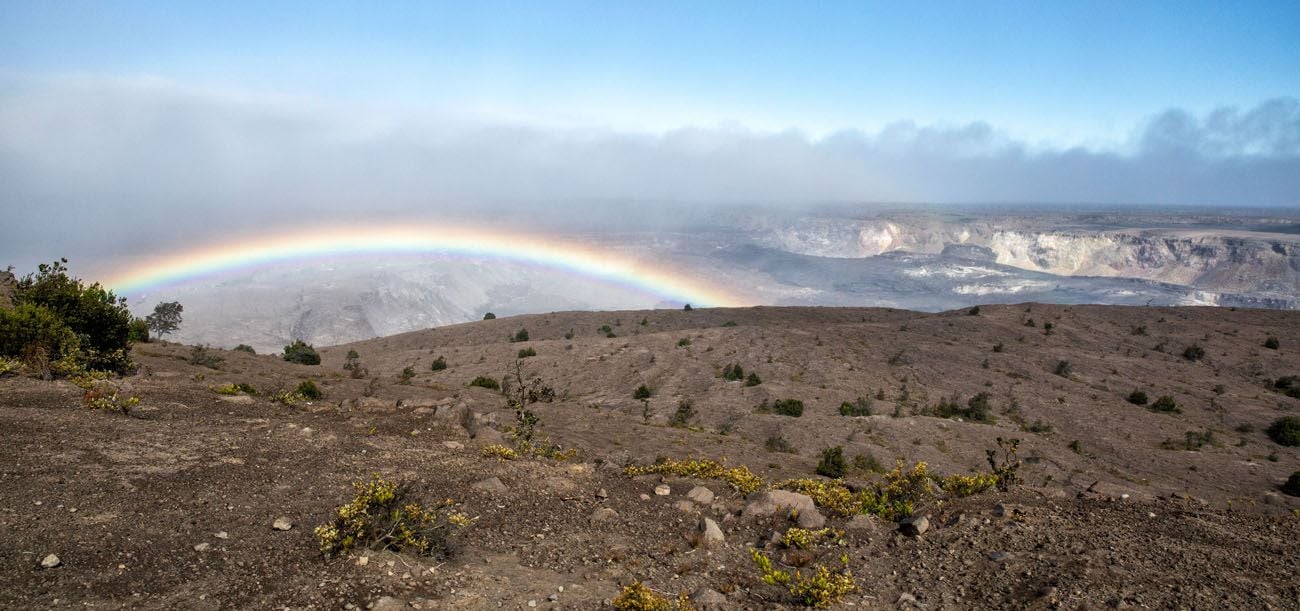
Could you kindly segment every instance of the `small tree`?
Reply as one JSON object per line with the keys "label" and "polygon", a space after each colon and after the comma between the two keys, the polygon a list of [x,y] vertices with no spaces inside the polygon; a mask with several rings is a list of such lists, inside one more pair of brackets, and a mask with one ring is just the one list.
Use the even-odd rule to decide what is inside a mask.
{"label": "small tree", "polygon": [[496,318],[495,314],[491,312],[488,312],[484,315],[483,320],[492,320]]}
{"label": "small tree", "polygon": [[649,399],[652,395],[652,390],[644,384],[642,384],[634,390],[633,398],[639,400],[644,400]]}
{"label": "small tree", "polygon": [[320,365],[320,358],[317,352],[311,345],[306,343],[301,340],[295,340],[292,344],[285,346],[283,353],[283,359],[289,362],[306,365]]}
{"label": "small tree", "polygon": [[183,306],[178,302],[161,302],[156,305],[152,314],[146,316],[145,320],[149,328],[158,336],[166,335],[177,330],[182,322]]}

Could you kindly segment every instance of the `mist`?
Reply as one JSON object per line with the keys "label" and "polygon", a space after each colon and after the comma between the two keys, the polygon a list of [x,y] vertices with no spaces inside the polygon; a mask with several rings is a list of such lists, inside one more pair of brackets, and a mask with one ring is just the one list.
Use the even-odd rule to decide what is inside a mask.
{"label": "mist", "polygon": [[237,231],[356,220],[375,222],[449,218],[579,230],[706,221],[720,207],[740,204],[787,208],[826,203],[1080,203],[1300,207],[1300,102],[1291,97],[1265,101],[1252,108],[1220,108],[1201,116],[1175,108],[1152,116],[1112,149],[1058,148],[1018,141],[990,124],[920,125],[902,120],[874,133],[848,129],[816,137],[798,131],[762,132],[735,125],[684,127],[660,133],[628,133],[593,127],[544,127],[417,108],[192,87],[164,80],[75,77],[37,79],[11,76],[0,80],[0,234],[5,262],[20,264],[62,255],[125,253]]}

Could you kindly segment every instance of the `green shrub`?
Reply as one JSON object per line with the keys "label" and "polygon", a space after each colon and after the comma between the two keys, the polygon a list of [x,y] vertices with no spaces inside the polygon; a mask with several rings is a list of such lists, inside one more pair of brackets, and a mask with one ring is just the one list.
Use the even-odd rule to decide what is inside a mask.
{"label": "green shrub", "polygon": [[529,341],[529,334],[527,330],[522,328],[512,336],[512,342],[522,342]]}
{"label": "green shrub", "polygon": [[529,347],[524,349],[520,349],[517,354],[517,358],[525,358],[532,357],[538,355],[534,348]]}
{"label": "green shrub", "polygon": [[316,350],[310,345],[300,340],[296,340],[291,344],[284,347],[282,360],[293,363],[305,365],[320,365],[320,357]]}
{"label": "green shrub", "polygon": [[256,354],[254,348],[249,345],[245,344],[239,344],[233,348],[233,351],[242,352],[250,354]]}
{"label": "green shrub", "polygon": [[751,387],[756,386],[762,384],[761,378],[754,372],[750,372],[745,380],[745,387]]}
{"label": "green shrub", "polygon": [[1263,344],[1264,348],[1275,350],[1279,349],[1280,345],[1279,340],[1275,337],[1269,336]]}
{"label": "green shrub", "polygon": [[802,416],[804,409],[804,405],[802,401],[797,399],[779,399],[774,402],[772,406],[772,411],[776,414],[793,417],[798,417]]}
{"label": "green shrub", "polygon": [[68,357],[79,357],[81,353],[81,340],[58,314],[45,307],[29,303],[25,303],[9,309],[0,309],[0,356],[27,358],[38,352],[44,355],[45,360],[55,361]]}
{"label": "green shrub", "polygon": [[1180,413],[1181,411],[1177,405],[1176,401],[1170,395],[1162,395],[1155,400],[1148,408],[1152,411],[1162,413]]}
{"label": "green shrub", "polygon": [[840,415],[851,417],[863,417],[872,415],[872,400],[865,397],[859,397],[853,402],[843,402],[839,408]]}
{"label": "green shrub", "polygon": [[884,466],[874,455],[868,454],[858,454],[853,459],[853,468],[860,473],[883,473],[887,471]]}
{"label": "green shrub", "polygon": [[652,395],[652,390],[644,384],[642,384],[635,389],[633,393],[633,398],[639,400],[644,400],[649,399]]}
{"label": "green shrub", "polygon": [[991,423],[994,419],[991,413],[990,394],[986,392],[981,392],[971,397],[964,408],[957,397],[944,398],[934,407],[929,409],[930,415],[943,418],[960,418],[974,422]]}
{"label": "green shrub", "polygon": [[1160,448],[1168,450],[1199,451],[1204,445],[1218,445],[1211,431],[1198,432],[1196,431],[1187,431],[1183,440],[1166,440],[1158,444]]}
{"label": "green shrub", "polygon": [[1271,424],[1267,431],[1268,436],[1275,442],[1284,446],[1300,446],[1300,418],[1289,416],[1280,418]]}
{"label": "green shrub", "polygon": [[1134,390],[1127,396],[1127,401],[1135,405],[1143,406],[1148,403],[1149,399],[1146,393],[1140,390]]}
{"label": "green shrub", "polygon": [[[125,355],[129,345],[130,324],[133,319],[124,300],[97,283],[86,285],[82,281],[67,274],[66,259],[49,264],[40,264],[36,274],[26,276],[16,284],[14,303],[18,306],[26,304],[45,308],[80,338],[81,357],[88,369],[122,371],[130,369],[130,362]],[[6,356],[19,356],[27,346],[19,347],[15,353],[7,345]]]}
{"label": "green shrub", "polygon": [[669,422],[670,426],[679,428],[683,428],[689,426],[690,422],[698,415],[692,404],[690,400],[684,399],[679,402],[679,404]]}
{"label": "green shrub", "polygon": [[677,347],[687,347],[691,345],[691,341],[688,337],[684,337],[679,339],[677,343]]}
{"label": "green shrub", "polygon": [[251,395],[256,395],[257,391],[253,386],[247,383],[240,382],[238,383],[232,383],[213,388],[214,392],[223,395],[237,395],[241,393]]}
{"label": "green shrub", "polygon": [[318,400],[322,398],[322,393],[312,380],[303,380],[297,387],[295,392],[307,400]]}
{"label": "green shrub", "polygon": [[333,522],[315,528],[320,551],[328,556],[335,556],[354,549],[367,549],[436,557],[445,555],[453,527],[464,527],[471,522],[465,514],[450,510],[451,500],[428,508],[412,500],[410,486],[387,481],[376,476],[369,482],[354,482],[356,496],[351,502],[337,508]]}
{"label": "green shrub", "polygon": [[743,368],[739,363],[725,365],[721,375],[722,379],[729,381],[738,381],[744,379],[745,375]]}
{"label": "green shrub", "polygon": [[1291,375],[1278,378],[1272,385],[1273,389],[1290,397],[1300,399],[1300,376]]}
{"label": "green shrub", "polygon": [[836,479],[844,477],[845,472],[845,461],[843,455],[843,448],[839,446],[823,449],[820,460],[816,468],[816,473],[823,476]]}
{"label": "green shrub", "polygon": [[431,367],[431,371],[441,371],[447,369],[447,364],[444,356],[440,356],[432,362]]}
{"label": "green shrub", "polygon": [[1199,361],[1204,357],[1205,351],[1201,346],[1194,344],[1185,348],[1182,356],[1189,361]]}
{"label": "green shrub", "polygon": [[790,442],[780,435],[771,435],[766,440],[764,445],[765,449],[772,452],[776,452],[792,454],[798,454],[798,450]]}
{"label": "green shrub", "polygon": [[128,342],[133,343],[146,343],[150,340],[149,331],[149,324],[143,319],[135,318],[129,323],[128,330]]}
{"label": "green shrub", "polygon": [[1066,360],[1059,360],[1054,368],[1054,373],[1059,376],[1066,377],[1070,376],[1072,372],[1072,366],[1070,362]]}
{"label": "green shrub", "polygon": [[189,362],[194,365],[201,366],[217,370],[224,359],[223,357],[210,351],[207,346],[200,346],[196,345],[191,348]]}
{"label": "green shrub", "polygon": [[483,320],[492,320],[496,318],[495,314],[491,312],[488,312],[484,315]]}
{"label": "green shrub", "polygon": [[479,387],[494,390],[499,390],[500,388],[498,381],[492,378],[483,376],[478,376],[469,383],[469,386],[474,387]]}
{"label": "green shrub", "polygon": [[724,327],[734,327],[738,326],[736,322],[730,320],[725,322],[725,323],[720,326]]}
{"label": "green shrub", "polygon": [[1280,488],[1283,493],[1291,496],[1300,497],[1300,470],[1291,474],[1287,481]]}
{"label": "green shrub", "polygon": [[976,306],[968,310],[967,314],[971,316],[977,316],[980,314],[981,310],[980,306]]}

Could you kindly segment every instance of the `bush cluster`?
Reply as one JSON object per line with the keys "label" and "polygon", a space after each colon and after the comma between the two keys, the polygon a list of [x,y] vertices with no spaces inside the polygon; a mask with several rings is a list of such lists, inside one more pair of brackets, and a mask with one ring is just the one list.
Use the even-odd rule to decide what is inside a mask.
{"label": "bush cluster", "polygon": [[385,480],[375,476],[368,482],[353,482],[356,495],[351,502],[336,509],[334,520],[315,529],[320,551],[328,556],[333,556],[358,548],[440,557],[448,551],[449,537],[453,528],[467,526],[471,521],[465,514],[449,509],[455,505],[450,500],[427,508],[412,499],[410,486]]}
{"label": "bush cluster", "polygon": [[305,365],[320,365],[320,357],[317,351],[311,345],[306,343],[301,340],[295,340],[292,344],[286,345],[283,351],[283,361]]}
{"label": "bush cluster", "polygon": [[872,399],[864,397],[858,397],[854,402],[844,402],[840,405],[839,410],[840,415],[851,417],[863,417],[872,415]]}
{"label": "bush cluster", "polygon": [[19,358],[36,373],[54,372],[71,375],[83,370],[101,370],[125,373],[132,367],[128,354],[133,319],[123,299],[96,283],[88,284],[67,274],[66,259],[39,266],[38,271],[23,278],[16,284],[13,297],[14,307],[0,309],[0,357]]}
{"label": "bush cluster", "polygon": [[1272,423],[1266,432],[1271,439],[1277,443],[1284,446],[1300,446],[1300,418],[1290,416],[1280,418]]}

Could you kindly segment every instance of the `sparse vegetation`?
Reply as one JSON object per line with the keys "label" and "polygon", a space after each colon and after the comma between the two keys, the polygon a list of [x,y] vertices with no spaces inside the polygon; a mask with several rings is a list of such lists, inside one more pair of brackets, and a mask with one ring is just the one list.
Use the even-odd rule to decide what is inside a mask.
{"label": "sparse vegetation", "polygon": [[697,414],[692,402],[688,399],[682,399],[679,403],[677,408],[669,422],[670,426],[678,428],[685,428],[693,421]]}
{"label": "sparse vegetation", "polygon": [[1272,385],[1272,389],[1285,395],[1294,398],[1300,399],[1300,376],[1292,375],[1277,378]]}
{"label": "sparse vegetation", "polygon": [[367,369],[361,364],[359,355],[356,350],[350,349],[346,355],[343,369],[349,372],[351,378],[356,379],[360,379],[366,377],[368,373]]}
{"label": "sparse vegetation", "polygon": [[742,366],[738,363],[725,365],[721,375],[722,379],[729,381],[739,381],[744,379],[745,374]]}
{"label": "sparse vegetation", "polygon": [[770,435],[765,441],[764,445],[765,449],[771,452],[775,452],[793,454],[798,454],[798,450],[787,440],[782,435]]}
{"label": "sparse vegetation", "polygon": [[990,401],[991,395],[986,392],[981,392],[969,398],[964,408],[957,397],[944,398],[935,406],[929,409],[930,415],[942,418],[960,418],[974,422],[987,423],[994,422]]}
{"label": "sparse vegetation", "polygon": [[399,385],[410,385],[416,373],[412,366],[408,366],[403,368],[399,375],[397,376]]}
{"label": "sparse vegetation", "polygon": [[1012,487],[1021,483],[1018,473],[1021,463],[1018,454],[1019,439],[1006,439],[999,437],[995,440],[999,448],[986,450],[986,458],[992,472],[996,479],[998,488],[1003,491],[1007,491]]}
{"label": "sparse vegetation", "polygon": [[529,341],[529,334],[526,328],[520,328],[511,338],[511,342],[522,342]]}
{"label": "sparse vegetation", "polygon": [[1053,374],[1064,377],[1069,377],[1073,371],[1072,364],[1066,360],[1058,360],[1053,370]]}
{"label": "sparse vegetation", "polygon": [[446,360],[444,356],[438,356],[431,364],[431,371],[441,371],[447,369],[447,364]]}
{"label": "sparse vegetation", "polygon": [[251,384],[240,382],[238,383],[230,383],[225,385],[214,387],[212,391],[222,395],[232,396],[240,394],[257,395],[257,391]]}
{"label": "sparse vegetation", "polygon": [[836,446],[827,448],[822,451],[820,460],[816,468],[816,473],[823,476],[836,479],[844,477],[846,466],[843,454],[843,448],[840,446]]}
{"label": "sparse vegetation", "polygon": [[1168,395],[1162,395],[1155,400],[1149,407],[1150,411],[1161,413],[1182,413],[1173,397]]}
{"label": "sparse vegetation", "polygon": [[859,397],[854,402],[842,402],[839,409],[840,415],[851,417],[864,417],[872,415],[872,408],[873,404],[871,398]]}
{"label": "sparse vegetation", "polygon": [[624,473],[629,476],[636,476],[649,474],[672,475],[722,481],[728,484],[738,491],[747,494],[758,490],[764,486],[764,481],[744,466],[730,468],[716,461],[705,459],[672,460],[666,459],[651,465],[639,466],[631,466],[624,469]]}
{"label": "sparse vegetation", "polygon": [[618,596],[613,599],[612,606],[618,611],[694,611],[694,607],[685,593],[681,593],[676,599],[671,600],[654,592],[638,580],[623,588]]}
{"label": "sparse vegetation", "polygon": [[1280,345],[1279,340],[1275,337],[1270,336],[1264,341],[1263,346],[1268,349],[1275,350],[1279,349]]}
{"label": "sparse vegetation", "polygon": [[367,482],[354,482],[355,497],[351,502],[337,508],[333,522],[316,527],[315,531],[320,551],[327,556],[335,556],[354,549],[383,550],[422,556],[440,557],[446,554],[450,537],[454,529],[468,525],[471,521],[465,514],[451,509],[455,505],[450,501],[427,507],[413,500],[410,485],[392,482],[376,476]]}
{"label": "sparse vegetation", "polygon": [[754,372],[750,372],[745,380],[745,387],[751,387],[756,386],[762,384],[761,378]]}
{"label": "sparse vegetation", "polygon": [[642,384],[633,391],[632,397],[637,400],[646,400],[652,397],[652,391],[646,384]]}
{"label": "sparse vegetation", "polygon": [[284,361],[305,365],[320,365],[320,357],[316,350],[311,345],[306,343],[301,340],[296,340],[284,348],[282,357]]}
{"label": "sparse vegetation", "polygon": [[318,400],[322,398],[323,394],[314,382],[310,380],[302,380],[296,388],[295,393],[307,400]]}
{"label": "sparse vegetation", "polygon": [[1127,401],[1135,405],[1144,406],[1149,402],[1149,398],[1145,392],[1141,390],[1134,390],[1127,396]]}
{"label": "sparse vegetation", "polygon": [[529,348],[520,349],[517,354],[517,358],[521,359],[536,356],[537,354],[536,350],[532,347],[527,347]]}
{"label": "sparse vegetation", "polygon": [[238,352],[243,352],[249,354],[256,354],[255,350],[252,346],[245,344],[237,344],[232,350]]}
{"label": "sparse vegetation", "polygon": [[1168,450],[1198,451],[1203,447],[1207,445],[1218,445],[1212,431],[1187,431],[1183,440],[1166,440],[1158,444],[1160,448]]}
{"label": "sparse vegetation", "polygon": [[189,363],[198,366],[214,369],[218,369],[225,359],[219,355],[214,353],[206,346],[200,346],[196,345],[191,348],[189,358]]}
{"label": "sparse vegetation", "polygon": [[1290,416],[1286,416],[1278,419],[1272,423],[1266,431],[1267,435],[1275,442],[1281,445],[1294,447],[1300,445],[1300,418]]}
{"label": "sparse vegetation", "polygon": [[750,553],[753,561],[760,572],[762,581],[769,585],[782,587],[801,605],[816,608],[827,608],[840,601],[845,596],[857,590],[853,577],[847,566],[847,556],[842,557],[844,568],[837,572],[832,572],[823,565],[814,566],[810,576],[804,576],[800,570],[796,570],[793,576],[786,571],[773,568],[771,559],[758,550],[750,548]]}
{"label": "sparse vegetation", "polygon": [[488,312],[483,316],[483,320],[492,320],[496,319],[496,315],[492,312]]}
{"label": "sparse vegetation", "polygon": [[500,390],[500,386],[497,380],[486,376],[477,376],[468,385],[472,387],[478,387],[493,390]]}
{"label": "sparse vegetation", "polygon": [[803,416],[804,406],[802,400],[786,398],[788,399],[778,399],[770,404],[765,400],[754,410],[759,413],[773,413],[786,416],[795,417]]}
{"label": "sparse vegetation", "polygon": [[689,347],[692,343],[689,337],[683,337],[678,340],[677,345],[679,347]]}
{"label": "sparse vegetation", "polygon": [[1198,361],[1204,358],[1205,354],[1204,348],[1196,344],[1191,345],[1186,347],[1182,354],[1183,358],[1190,361]]}

